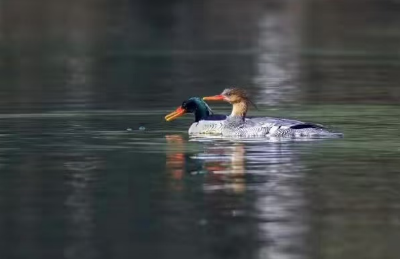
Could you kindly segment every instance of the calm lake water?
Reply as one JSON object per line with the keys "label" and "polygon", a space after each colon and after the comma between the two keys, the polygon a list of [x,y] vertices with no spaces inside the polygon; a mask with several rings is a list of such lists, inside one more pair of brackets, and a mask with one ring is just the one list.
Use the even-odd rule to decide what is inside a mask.
{"label": "calm lake water", "polygon": [[[400,251],[398,244],[400,237],[400,108],[400,4],[396,1],[306,1],[225,1],[157,1],[153,4],[143,1],[35,1],[7,1],[1,2],[0,42],[0,258],[65,258],[70,259],[121,258],[268,258],[272,259],[323,258],[397,258]],[[296,141],[208,139],[189,139],[186,131],[194,119],[189,115],[168,124],[162,118],[190,97],[216,94],[232,85],[247,88],[260,109],[251,111],[250,115],[278,116],[321,123],[343,132],[344,139]],[[217,113],[229,113],[229,104],[211,104]]]}

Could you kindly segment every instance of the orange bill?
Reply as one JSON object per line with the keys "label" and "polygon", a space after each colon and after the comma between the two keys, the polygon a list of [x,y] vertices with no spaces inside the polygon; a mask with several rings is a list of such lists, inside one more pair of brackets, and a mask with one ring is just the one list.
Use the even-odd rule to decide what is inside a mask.
{"label": "orange bill", "polygon": [[179,107],[175,110],[177,111],[172,112],[169,114],[165,116],[165,120],[167,121],[171,121],[185,114],[186,112],[186,110],[181,107]]}
{"label": "orange bill", "polygon": [[226,98],[222,95],[217,95],[213,96],[203,97],[203,100],[210,101],[224,101],[225,99]]}

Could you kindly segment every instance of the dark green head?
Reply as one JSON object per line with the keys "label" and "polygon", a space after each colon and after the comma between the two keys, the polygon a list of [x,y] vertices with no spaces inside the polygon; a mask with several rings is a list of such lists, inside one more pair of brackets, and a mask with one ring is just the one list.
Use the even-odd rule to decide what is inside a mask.
{"label": "dark green head", "polygon": [[184,101],[181,106],[176,109],[177,110],[165,116],[165,120],[167,121],[171,121],[181,116],[186,113],[194,113],[195,117],[195,122],[205,119],[209,116],[213,114],[212,110],[210,108],[201,98],[197,97],[193,97],[186,100]]}

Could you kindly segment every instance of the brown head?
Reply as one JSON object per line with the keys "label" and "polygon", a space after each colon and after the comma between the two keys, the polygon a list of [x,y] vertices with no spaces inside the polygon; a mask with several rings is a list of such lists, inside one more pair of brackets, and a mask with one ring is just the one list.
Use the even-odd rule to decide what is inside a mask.
{"label": "brown head", "polygon": [[228,102],[232,104],[243,102],[248,102],[249,100],[248,96],[245,90],[237,88],[226,88],[221,94],[213,96],[203,97],[203,100],[207,100],[212,101],[212,100],[217,101],[224,101]]}
{"label": "brown head", "polygon": [[233,105],[233,109],[231,115],[234,116],[246,116],[246,115],[248,108],[249,103],[252,103],[249,98],[245,90],[237,88],[229,88],[224,90],[221,94],[213,96],[205,97],[203,97],[203,100],[214,101],[224,101],[228,102]]}

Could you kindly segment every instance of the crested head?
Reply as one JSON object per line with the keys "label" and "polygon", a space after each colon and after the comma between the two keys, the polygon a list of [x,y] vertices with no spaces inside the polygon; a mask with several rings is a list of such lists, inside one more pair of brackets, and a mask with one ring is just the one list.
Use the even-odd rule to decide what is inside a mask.
{"label": "crested head", "polygon": [[244,89],[236,88],[226,88],[221,94],[228,102],[233,104],[236,103],[246,101],[250,100],[249,99],[249,98],[246,91]]}
{"label": "crested head", "polygon": [[244,89],[236,88],[227,88],[220,94],[219,95],[203,97],[203,100],[214,101],[224,101],[228,102],[233,105],[233,109],[231,115],[234,116],[240,116],[244,118],[245,117],[250,103],[254,105],[253,106],[257,108],[248,96],[246,91]]}

